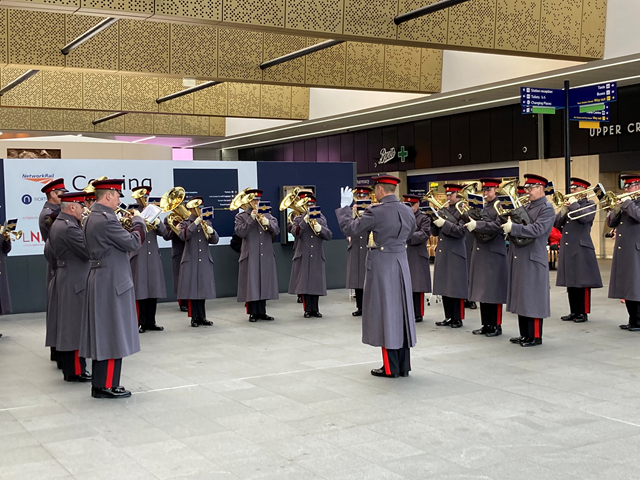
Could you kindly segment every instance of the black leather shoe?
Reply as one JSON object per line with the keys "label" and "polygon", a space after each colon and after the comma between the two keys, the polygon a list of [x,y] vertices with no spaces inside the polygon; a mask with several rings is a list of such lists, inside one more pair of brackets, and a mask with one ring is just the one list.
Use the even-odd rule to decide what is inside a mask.
{"label": "black leather shoe", "polygon": [[319,312],[311,312],[311,316],[318,318],[322,318],[323,315]]}
{"label": "black leather shoe", "polygon": [[568,314],[570,315],[562,316],[561,319],[563,321],[572,321],[575,319],[576,315],[572,313]]}
{"label": "black leather shoe", "polygon": [[477,309],[477,305],[475,301],[465,301],[465,308],[473,309]]}
{"label": "black leather shoe", "polygon": [[104,388],[100,388],[92,387],[92,398],[127,398],[131,396],[131,392],[125,389],[124,387],[118,386],[110,389]]}
{"label": "black leather shoe", "polygon": [[203,318],[199,319],[199,324],[203,326],[213,326],[213,322],[206,319],[206,318]]}
{"label": "black leather shoe", "polygon": [[306,312],[305,310],[304,314],[304,318],[311,318],[311,314],[310,312]]}
{"label": "black leather shoe", "polygon": [[152,325],[147,325],[144,327],[146,331],[163,331],[165,327],[154,324]]}
{"label": "black leather shoe", "polygon": [[407,377],[409,376],[409,372],[400,372],[400,377]]}
{"label": "black leather shoe", "polygon": [[418,316],[415,318],[415,322],[418,323],[422,322],[423,320],[423,316]]}
{"label": "black leather shoe", "polygon": [[626,324],[624,325],[620,325],[619,328],[624,330],[628,330],[631,326],[630,324]]}
{"label": "black leather shoe", "polygon": [[439,322],[435,322],[436,325],[439,326],[450,326],[452,322],[452,320],[447,318],[447,319],[444,320]]}
{"label": "black leather shoe", "polygon": [[463,321],[461,320],[452,320],[450,324],[450,327],[453,328],[461,328],[463,325]]}
{"label": "black leather shoe", "polygon": [[363,316],[362,315],[362,310],[359,309],[357,310],[353,312],[352,311],[352,316],[357,317]]}
{"label": "black leather shoe", "polygon": [[583,323],[588,321],[588,317],[587,314],[579,314],[575,316],[573,320],[576,323]]}
{"label": "black leather shoe", "polygon": [[183,312],[188,312],[188,307],[186,306],[180,306],[180,311]]}
{"label": "black leather shoe", "polygon": [[269,321],[273,321],[274,319],[275,318],[266,314],[261,314],[259,318],[260,320]]}
{"label": "black leather shoe", "polygon": [[303,302],[301,295],[298,295],[297,299],[297,303],[302,304],[300,303],[304,303]]}
{"label": "black leather shoe", "polygon": [[257,315],[256,315],[253,314],[249,316],[249,322],[255,323],[258,320]]}
{"label": "black leather shoe", "polygon": [[525,337],[520,336],[518,337],[511,337],[509,341],[512,343],[517,344],[521,343],[525,338]]}
{"label": "black leather shoe", "polygon": [[523,347],[531,347],[535,346],[543,344],[542,343],[542,339],[540,338],[524,338],[519,344]]}
{"label": "black leather shoe", "polygon": [[483,325],[480,329],[474,330],[473,329],[472,334],[477,335],[484,335],[488,334],[492,330],[490,326]]}
{"label": "black leather shoe", "polygon": [[502,327],[500,326],[496,326],[491,328],[493,329],[485,335],[488,337],[494,337],[502,335]]}
{"label": "black leather shoe", "polygon": [[400,374],[393,374],[387,375],[385,372],[384,368],[379,368],[377,369],[373,369],[372,368],[371,373],[373,376],[389,378],[398,378]]}
{"label": "black leather shoe", "polygon": [[144,326],[140,325],[139,326],[139,330],[138,328],[139,333],[144,333],[146,330]]}
{"label": "black leather shoe", "polygon": [[633,326],[629,326],[628,331],[640,331],[640,325],[635,325]]}
{"label": "black leather shoe", "polygon": [[191,327],[198,327],[200,324],[197,318],[192,318],[191,321]]}
{"label": "black leather shoe", "polygon": [[69,376],[65,375],[63,379],[67,382],[79,382],[84,383],[93,381],[91,375],[87,374],[81,374],[79,375]]}
{"label": "black leather shoe", "polygon": [[0,337],[1,339],[2,335],[0,332]]}

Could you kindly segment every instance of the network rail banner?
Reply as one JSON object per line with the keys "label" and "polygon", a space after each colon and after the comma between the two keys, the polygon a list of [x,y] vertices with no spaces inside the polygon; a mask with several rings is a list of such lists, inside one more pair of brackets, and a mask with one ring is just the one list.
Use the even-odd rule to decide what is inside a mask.
{"label": "network rail banner", "polygon": [[[136,203],[131,197],[131,190],[139,186],[150,186],[153,190],[151,196],[159,197],[174,186],[182,186],[187,191],[187,197],[200,194],[205,200],[204,205],[214,207],[213,227],[221,234],[220,245],[229,244],[233,230],[233,218],[236,212],[223,211],[238,190],[257,185],[257,162],[184,162],[137,160],[100,160],[78,159],[63,160],[41,159],[3,159],[4,185],[4,218],[18,218],[17,229],[23,232],[22,239],[14,241],[11,255],[43,255],[44,243],[39,230],[38,218],[47,197],[40,190],[47,183],[57,178],[64,178],[66,188],[70,191],[79,191],[86,187],[89,181],[101,176],[124,179],[123,192],[123,203]],[[159,238],[160,247],[170,247],[170,243]]]}

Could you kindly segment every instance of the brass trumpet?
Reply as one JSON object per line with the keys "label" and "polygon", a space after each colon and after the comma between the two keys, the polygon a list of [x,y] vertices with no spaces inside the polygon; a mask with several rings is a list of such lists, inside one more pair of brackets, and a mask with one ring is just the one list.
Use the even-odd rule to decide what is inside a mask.
{"label": "brass trumpet", "polygon": [[183,204],[186,194],[184,188],[180,187],[174,187],[161,196],[160,207],[165,213],[170,212],[167,218],[168,224],[172,231],[177,235],[179,235],[178,225],[184,220],[189,219],[190,213]]}
{"label": "brass trumpet", "polygon": [[23,236],[23,232],[20,230],[16,231],[10,230],[11,231],[5,230],[4,234],[3,234],[6,240],[6,241],[10,242],[12,240],[11,237],[12,234],[15,237],[14,240],[18,240]]}

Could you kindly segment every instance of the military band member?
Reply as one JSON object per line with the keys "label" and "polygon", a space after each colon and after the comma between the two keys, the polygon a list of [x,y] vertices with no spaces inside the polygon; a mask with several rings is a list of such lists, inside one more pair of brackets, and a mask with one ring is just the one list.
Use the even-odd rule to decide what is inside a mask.
{"label": "military band member", "polygon": [[415,322],[412,301],[411,276],[407,254],[407,243],[416,227],[415,217],[409,209],[398,200],[394,192],[401,179],[390,175],[381,175],[375,178],[375,195],[379,202],[366,208],[360,218],[352,218],[350,206],[353,196],[349,186],[341,190],[341,207],[335,211],[341,230],[352,236],[359,235],[365,232],[372,232],[373,242],[370,247],[367,259],[367,270],[364,288],[362,326],[362,342],[377,347],[382,347],[383,367],[371,370],[373,376],[396,378],[408,376],[411,369],[410,358],[410,348],[416,344]]}
{"label": "military band member", "polygon": [[91,209],[91,208],[95,202],[96,201],[95,192],[85,192],[85,199],[84,203],[86,209]]}
{"label": "military band member", "polygon": [[82,226],[90,261],[90,270],[86,286],[79,356],[92,359],[92,397],[97,398],[126,398],[132,393],[119,385],[123,358],[138,352],[140,348],[137,318],[136,314],[134,285],[129,262],[129,252],[140,248],[145,239],[146,229],[145,222],[137,211],[132,215],[130,231],[125,230],[114,213],[121,202],[123,179],[109,179],[94,182],[97,201]]}
{"label": "military band member", "polygon": [[[474,250],[474,243],[475,237],[471,231],[467,231],[465,235],[465,242],[467,258],[466,257],[467,265],[467,273],[469,281],[471,281],[470,274],[471,264],[473,256]],[[477,303],[469,298],[464,301],[464,307],[474,310],[477,309]],[[465,184],[463,187],[467,185]]]}
{"label": "military band member", "polygon": [[430,258],[426,244],[431,234],[431,218],[419,210],[421,197],[417,195],[404,195],[404,201],[412,210],[415,216],[416,228],[408,240],[407,245],[408,245],[407,252],[412,285],[415,322],[423,322],[424,308],[425,301],[424,294],[431,292]]}
{"label": "military band member", "polygon": [[206,315],[205,303],[206,299],[216,299],[216,293],[213,260],[210,253],[209,245],[219,243],[219,235],[207,221],[203,221],[200,210],[203,201],[202,197],[193,197],[185,204],[191,214],[189,218],[181,222],[179,228],[179,238],[185,242],[185,246],[181,262],[178,286],[178,298],[188,301],[188,314],[191,319],[191,327],[214,325],[212,321],[207,320]]}
{"label": "military band member", "polygon": [[83,306],[85,298],[87,278],[90,270],[89,257],[80,223],[85,207],[84,201],[86,194],[82,192],[60,194],[61,210],[51,227],[45,249],[46,256],[56,260],[56,269],[50,285],[51,292],[50,305],[56,310],[49,313],[57,318],[57,327],[53,341],[57,350],[57,356],[62,367],[64,380],[68,382],[91,382],[91,377],[86,370],[86,359],[79,355],[80,341],[80,333],[83,321]]}
{"label": "military band member", "polygon": [[[158,245],[158,236],[164,237],[167,233],[165,225],[157,218],[153,224],[153,229],[147,231],[145,241],[140,249],[130,252],[130,263],[133,276],[139,325],[139,334],[148,331],[163,331],[163,327],[156,324],[157,299],[166,297],[166,288],[161,256]],[[133,189],[133,192],[146,193],[138,200],[138,210],[142,210],[147,203],[151,188],[147,186],[141,186]]]}
{"label": "military band member", "polygon": [[[296,238],[289,287],[289,294],[299,294],[303,296],[304,318],[316,317],[321,319],[322,315],[319,311],[319,296],[327,296],[325,269],[325,259],[323,247],[323,241],[328,241],[332,239],[332,233],[327,226],[326,218],[321,213],[316,220],[310,219],[308,214],[296,216],[290,229],[292,234]],[[307,194],[311,201],[307,204],[310,208],[315,205],[315,196]]]}
{"label": "military band member", "polygon": [[[638,247],[640,236],[640,193],[638,198],[634,199],[626,198],[614,209],[607,215],[607,223],[609,227],[616,229],[608,297],[624,300],[630,318],[627,324],[620,325],[621,329],[632,331],[640,331],[640,251]],[[625,174],[620,177],[624,182],[624,194],[640,191],[640,174]]]}
{"label": "military band member", "polygon": [[501,226],[495,206],[498,201],[496,194],[496,189],[500,184],[500,179],[492,178],[481,178],[484,201],[484,206],[480,214],[480,219],[470,218],[466,226],[473,236],[472,246],[473,254],[469,274],[469,299],[480,304],[480,311],[482,327],[472,332],[473,334],[494,337],[502,334],[502,310],[507,298],[507,291],[508,269],[506,244]]}
{"label": "military band member", "polygon": [[9,288],[8,278],[6,266],[6,255],[10,252],[12,247],[11,243],[11,239],[4,225],[0,225],[0,315],[12,314],[12,306]]}
{"label": "military band member", "polygon": [[[510,338],[511,343],[518,343],[525,348],[542,344],[542,334],[543,318],[550,316],[550,300],[549,269],[547,251],[547,241],[555,220],[555,210],[545,197],[545,187],[548,183],[546,178],[532,174],[525,174],[525,190],[531,200],[524,207],[532,222],[527,225],[513,223],[510,218],[502,227],[504,232],[509,234],[510,245],[508,251],[509,275],[507,297],[507,310],[518,315],[520,336]],[[512,240],[515,237],[533,239],[531,243],[521,246]]]}
{"label": "military band member", "polygon": [[[172,251],[172,268],[173,290],[176,295],[178,294],[179,277],[181,261],[184,249],[185,242],[181,240],[179,236],[171,227],[169,223],[169,215],[164,220],[164,224],[166,229],[166,233],[163,237],[166,241],[171,241]],[[178,298],[178,302],[181,312],[188,312],[188,301]],[[177,229],[179,226],[179,222],[173,227]]]}
{"label": "military band member", "polygon": [[259,204],[263,191],[259,189],[252,189],[245,192],[254,195],[254,199],[245,211],[238,213],[235,218],[235,232],[242,240],[242,244],[239,262],[237,301],[246,304],[246,310],[249,315],[249,321],[265,320],[270,321],[275,319],[266,313],[266,300],[275,300],[279,298],[277,274],[273,241],[280,232],[277,219],[270,214],[259,211]]}
{"label": "military band member", "polygon": [[[557,214],[555,220],[555,227],[562,232],[558,260],[558,269],[556,286],[563,286],[567,287],[570,309],[570,314],[562,317],[562,321],[573,321],[577,323],[587,322],[591,304],[591,289],[603,286],[593,243],[591,237],[591,229],[595,218],[596,204],[587,198],[578,200],[574,197],[569,197],[565,205]],[[575,177],[571,177],[571,193],[575,194],[585,190],[591,185],[588,181]],[[573,212],[573,216],[580,217],[574,220],[568,217]],[[583,210],[575,213],[579,209]]]}
{"label": "military band member", "polygon": [[[364,232],[360,235],[352,236],[343,233],[348,240],[347,255],[346,288],[354,290],[356,302],[356,311],[352,312],[353,317],[362,316],[362,306],[364,282],[366,270],[367,244],[370,232]],[[372,188],[368,186],[359,186],[354,189],[355,196],[355,200],[370,200],[372,191]]]}
{"label": "military band member", "polygon": [[438,237],[434,267],[433,294],[441,295],[445,314],[445,320],[436,323],[437,326],[448,326],[452,328],[459,328],[463,326],[464,312],[464,302],[468,295],[468,279],[466,257],[466,245],[465,238],[467,230],[461,221],[461,217],[455,206],[459,199],[457,194],[462,187],[456,184],[444,184],[448,204],[445,208],[451,215],[452,221],[439,217],[432,222],[431,229],[431,234]]}

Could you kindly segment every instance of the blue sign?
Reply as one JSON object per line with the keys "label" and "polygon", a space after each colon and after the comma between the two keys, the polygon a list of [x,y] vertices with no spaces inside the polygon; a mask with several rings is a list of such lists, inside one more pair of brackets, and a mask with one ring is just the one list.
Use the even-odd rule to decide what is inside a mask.
{"label": "blue sign", "polygon": [[[550,89],[527,87],[521,87],[521,105],[524,113],[531,113],[531,107],[552,107],[558,109],[564,108],[565,104],[565,94],[563,89]],[[525,112],[525,108],[530,109]]]}
{"label": "blue sign", "polygon": [[609,122],[609,113],[610,109],[608,104],[604,104],[603,110],[590,112],[580,113],[580,107],[570,107],[570,120],[575,121],[581,121],[604,122]]}
{"label": "blue sign", "polygon": [[617,101],[617,82],[612,82],[591,86],[572,89],[569,92],[569,102],[571,107],[607,103]]}

